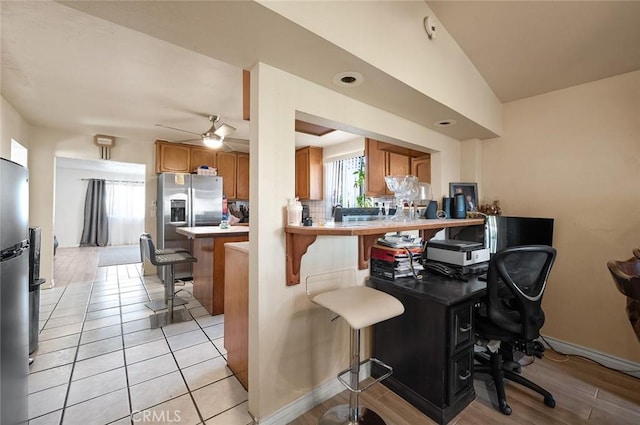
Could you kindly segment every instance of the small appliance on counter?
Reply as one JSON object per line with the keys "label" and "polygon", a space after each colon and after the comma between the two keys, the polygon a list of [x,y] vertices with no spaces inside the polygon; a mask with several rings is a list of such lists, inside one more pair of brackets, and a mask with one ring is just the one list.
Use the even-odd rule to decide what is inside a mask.
{"label": "small appliance on counter", "polygon": [[441,262],[454,267],[464,274],[477,274],[482,273],[488,270],[488,264],[490,257],[489,249],[484,247],[483,243],[477,242],[447,239],[449,240],[431,240],[427,243],[426,254],[426,258],[431,261]]}

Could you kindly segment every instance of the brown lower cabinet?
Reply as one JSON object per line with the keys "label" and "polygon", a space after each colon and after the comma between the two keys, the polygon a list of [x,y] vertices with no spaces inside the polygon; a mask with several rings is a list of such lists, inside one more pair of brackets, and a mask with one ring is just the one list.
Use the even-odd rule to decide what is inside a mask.
{"label": "brown lower cabinet", "polygon": [[227,364],[247,391],[248,389],[248,297],[249,287],[248,282],[249,264],[248,260],[249,246],[248,241],[238,243],[226,243],[225,248],[225,269],[229,272],[225,273],[225,288],[224,309],[225,313],[224,330],[224,344],[227,351]]}
{"label": "brown lower cabinet", "polygon": [[[474,331],[473,306],[486,291],[486,283],[473,278],[465,282],[428,274],[423,280],[404,278],[391,281],[370,277],[368,285],[391,295],[401,301],[405,309],[403,314],[392,319],[373,325],[373,356],[393,368],[393,375],[381,382],[386,386],[439,424],[446,424],[465,408],[475,397],[473,382],[473,355]],[[372,376],[380,376],[382,372],[372,365]]]}
{"label": "brown lower cabinet", "polygon": [[248,233],[237,235],[215,235],[215,237],[201,238],[197,238],[193,240],[193,252],[198,261],[193,264],[193,295],[206,309],[212,315],[224,314],[225,282],[225,244],[231,242],[241,242],[248,241]]}

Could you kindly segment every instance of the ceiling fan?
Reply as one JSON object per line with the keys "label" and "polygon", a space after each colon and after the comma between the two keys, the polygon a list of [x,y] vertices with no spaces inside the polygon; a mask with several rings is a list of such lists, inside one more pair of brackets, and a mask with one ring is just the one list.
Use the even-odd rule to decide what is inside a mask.
{"label": "ceiling fan", "polygon": [[208,115],[207,118],[211,123],[211,127],[205,132],[201,134],[182,129],[159,124],[154,124],[157,126],[200,136],[200,138],[198,139],[181,140],[180,142],[186,142],[200,140],[205,146],[218,149],[223,146],[223,142],[225,137],[237,129],[225,123],[221,123],[220,125],[216,126],[220,119],[219,115]]}

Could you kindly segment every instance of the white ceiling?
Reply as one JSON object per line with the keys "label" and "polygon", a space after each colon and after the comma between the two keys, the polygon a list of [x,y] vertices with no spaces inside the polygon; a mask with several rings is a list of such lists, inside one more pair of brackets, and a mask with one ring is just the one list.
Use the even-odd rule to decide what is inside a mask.
{"label": "white ceiling", "polygon": [[[398,81],[254,2],[244,1],[228,2],[212,1],[190,2],[96,2],[4,1],[0,3],[2,48],[1,81],[2,96],[32,125],[64,129],[91,135],[99,133],[137,140],[164,139],[174,141],[190,138],[186,133],[155,126],[159,123],[199,133],[210,127],[206,114],[220,114],[221,120],[237,128],[228,141],[249,139],[249,123],[242,120],[242,71],[261,59],[309,80],[354,97],[383,109],[392,105],[395,111],[408,119],[430,127],[438,116],[458,119],[458,125],[441,131],[460,139],[493,137],[492,133],[421,94],[410,90]],[[428,2],[440,20],[465,51],[502,101],[509,101],[629,71],[640,69],[640,2]],[[332,76],[346,69],[361,70],[372,84],[342,90],[331,83]],[[351,134],[334,134],[330,143],[349,138]],[[304,144],[316,144],[307,138]]]}

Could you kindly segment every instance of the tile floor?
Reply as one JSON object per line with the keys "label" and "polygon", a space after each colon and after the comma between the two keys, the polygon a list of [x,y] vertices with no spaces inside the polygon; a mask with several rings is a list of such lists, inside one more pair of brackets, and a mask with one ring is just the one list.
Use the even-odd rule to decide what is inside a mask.
{"label": "tile floor", "polygon": [[[227,366],[223,341],[224,337],[223,315],[211,316],[188,292],[180,291],[179,296],[189,301],[186,307],[194,320],[153,330],[149,328],[150,311],[143,303],[163,297],[163,288],[157,276],[140,277],[140,264],[99,267],[94,281],[41,290],[39,345],[29,374],[29,425],[81,425],[161,423],[188,425],[245,425],[253,423],[247,411],[247,393]],[[178,288],[190,291],[190,283]]]}

